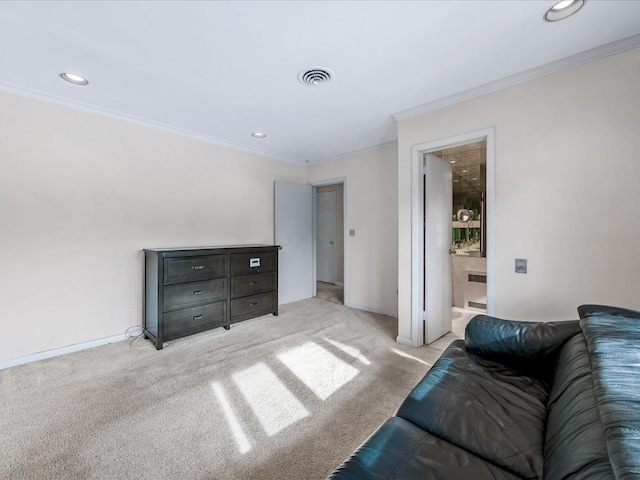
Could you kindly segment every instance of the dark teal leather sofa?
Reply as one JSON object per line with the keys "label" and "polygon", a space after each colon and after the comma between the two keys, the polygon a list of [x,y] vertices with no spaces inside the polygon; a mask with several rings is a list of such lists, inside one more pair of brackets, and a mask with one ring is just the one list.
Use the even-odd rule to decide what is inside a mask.
{"label": "dark teal leather sofa", "polygon": [[499,479],[595,480],[606,479],[628,480],[640,479],[640,312],[601,305],[582,305],[578,310],[581,320],[558,322],[524,322],[503,320],[487,316],[477,316],[468,323],[464,340],[454,341],[400,406],[395,416],[389,419],[328,477],[337,480],[399,479],[470,480]]}

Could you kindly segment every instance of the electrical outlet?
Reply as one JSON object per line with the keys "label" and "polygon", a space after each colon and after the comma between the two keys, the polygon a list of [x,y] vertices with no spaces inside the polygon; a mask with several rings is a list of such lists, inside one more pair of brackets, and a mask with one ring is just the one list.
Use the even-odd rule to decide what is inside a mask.
{"label": "electrical outlet", "polygon": [[350,229],[349,232],[349,236],[354,237],[355,237],[355,229]]}

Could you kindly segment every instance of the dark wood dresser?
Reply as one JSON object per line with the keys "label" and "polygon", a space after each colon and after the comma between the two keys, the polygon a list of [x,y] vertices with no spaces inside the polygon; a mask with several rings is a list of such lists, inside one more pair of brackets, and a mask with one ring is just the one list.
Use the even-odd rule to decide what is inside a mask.
{"label": "dark wood dresser", "polygon": [[248,245],[240,246],[145,249],[145,296],[144,335],[155,343],[156,350],[162,349],[165,342],[218,327],[229,329],[231,324],[270,313],[278,316],[278,245]]}

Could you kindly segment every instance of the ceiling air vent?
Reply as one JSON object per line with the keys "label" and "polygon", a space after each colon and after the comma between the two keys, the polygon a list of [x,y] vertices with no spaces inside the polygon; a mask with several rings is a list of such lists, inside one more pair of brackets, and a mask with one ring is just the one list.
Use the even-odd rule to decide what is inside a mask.
{"label": "ceiling air vent", "polygon": [[299,81],[305,85],[314,86],[326,83],[332,79],[334,75],[331,71],[323,67],[314,67],[302,71],[298,76]]}

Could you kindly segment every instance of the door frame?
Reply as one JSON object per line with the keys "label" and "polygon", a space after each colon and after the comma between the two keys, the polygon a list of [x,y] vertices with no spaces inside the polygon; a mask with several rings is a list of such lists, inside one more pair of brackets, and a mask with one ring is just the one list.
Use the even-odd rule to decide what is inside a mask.
{"label": "door frame", "polygon": [[315,181],[309,183],[313,188],[313,201],[312,203],[313,215],[313,277],[314,281],[313,286],[313,295],[317,296],[317,273],[316,269],[317,247],[316,234],[317,236],[316,225],[316,187],[323,186],[341,184],[343,185],[343,275],[343,304],[347,305],[348,279],[348,255],[347,202],[347,177],[337,177],[337,178]]}
{"label": "door frame", "polygon": [[[410,343],[414,348],[424,345],[423,299],[425,288],[423,277],[424,273],[423,251],[424,239],[423,223],[424,211],[423,197],[424,193],[423,182],[423,155],[431,151],[443,149],[486,139],[486,201],[488,208],[485,209],[486,220],[487,284],[487,315],[493,315],[496,309],[495,298],[495,126],[486,129],[469,132],[465,134],[440,139],[417,145],[412,147],[412,209],[411,232],[412,243],[411,252],[411,273],[412,277],[411,300],[411,336]],[[408,339],[402,339],[398,337],[397,341],[404,344]]]}

